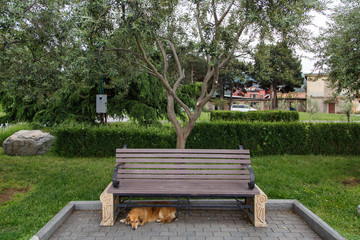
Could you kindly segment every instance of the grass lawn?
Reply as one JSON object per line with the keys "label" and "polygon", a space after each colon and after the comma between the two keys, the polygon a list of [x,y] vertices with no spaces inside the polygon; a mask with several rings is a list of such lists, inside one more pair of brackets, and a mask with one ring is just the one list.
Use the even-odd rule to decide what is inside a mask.
{"label": "grass lawn", "polygon": [[[345,114],[335,114],[321,113],[317,113],[312,115],[312,121],[343,121],[347,122],[347,118]],[[299,112],[300,121],[309,121],[309,113],[305,112]],[[350,121],[360,121],[360,115],[352,115],[350,119]]]}
{"label": "grass lawn", "polygon": [[[321,113],[317,113],[312,116],[312,121],[342,121],[347,122],[347,118],[345,114],[335,114]],[[197,121],[200,122],[209,122],[210,120],[210,112],[202,112],[202,114],[201,115]],[[299,120],[302,121],[309,121],[309,113],[305,112],[299,112]],[[351,121],[360,121],[360,115],[352,115],[351,117]]]}
{"label": "grass lawn", "polygon": [[[101,193],[111,180],[114,163],[114,158],[63,158],[50,155],[41,156],[15,157],[6,156],[0,147],[0,193],[2,199],[0,205],[0,239],[28,239],[32,236],[48,221],[71,200],[98,200]],[[343,157],[333,156],[270,156],[253,158],[253,166],[258,184],[271,199],[297,199],[319,216],[348,239],[360,239],[360,217],[356,212],[356,208],[360,203],[360,158],[356,156]],[[9,191],[19,192],[4,202],[6,195]]]}

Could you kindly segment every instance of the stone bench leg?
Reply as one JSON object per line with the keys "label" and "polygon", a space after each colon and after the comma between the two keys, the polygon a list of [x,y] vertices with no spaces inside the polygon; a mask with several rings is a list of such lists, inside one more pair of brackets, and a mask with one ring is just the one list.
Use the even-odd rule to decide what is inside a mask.
{"label": "stone bench leg", "polygon": [[255,195],[254,212],[254,226],[257,227],[267,227],[267,223],[265,219],[265,206],[268,199],[267,195],[256,185],[256,187],[260,190],[260,194],[259,195]]}
{"label": "stone bench leg", "polygon": [[246,198],[246,204],[248,205],[252,204],[252,201],[254,201],[253,206],[254,204],[254,212],[252,213],[253,217],[251,216],[250,218],[253,223],[255,227],[267,227],[267,223],[265,219],[265,206],[268,199],[267,195],[256,185],[254,186],[260,190],[260,194],[259,195],[255,195],[254,199],[250,198]]}
{"label": "stone bench leg", "polygon": [[102,220],[100,224],[100,226],[113,226],[116,220],[115,218],[114,220],[114,198],[113,194],[111,194],[107,193],[108,189],[112,186],[112,183],[110,183],[103,192],[100,196],[100,200],[102,204]]}

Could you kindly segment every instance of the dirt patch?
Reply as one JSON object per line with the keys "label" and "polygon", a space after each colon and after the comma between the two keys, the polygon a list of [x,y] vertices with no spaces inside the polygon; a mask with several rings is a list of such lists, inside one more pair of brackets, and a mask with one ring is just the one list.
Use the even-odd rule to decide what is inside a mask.
{"label": "dirt patch", "polygon": [[11,200],[14,194],[21,193],[25,193],[30,189],[26,188],[22,189],[14,188],[3,188],[3,192],[1,193],[0,194],[0,204]]}
{"label": "dirt patch", "polygon": [[342,181],[342,184],[346,186],[352,186],[350,187],[356,186],[360,184],[360,179],[352,178],[346,178],[346,179]]}

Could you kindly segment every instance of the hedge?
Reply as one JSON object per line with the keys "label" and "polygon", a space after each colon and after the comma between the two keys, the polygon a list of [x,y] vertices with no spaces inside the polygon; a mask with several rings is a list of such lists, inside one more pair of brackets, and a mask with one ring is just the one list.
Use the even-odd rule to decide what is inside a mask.
{"label": "hedge", "polygon": [[[224,122],[219,122],[197,123],[187,141],[187,148],[193,148],[210,149],[214,148],[227,149],[236,149],[240,144],[246,149],[250,149],[252,155],[296,154],[303,155],[309,154],[338,155],[360,155],[360,124],[354,123],[303,123],[299,122],[287,123],[281,122],[273,123],[257,122],[253,123],[249,122]],[[175,148],[176,144],[176,137],[173,129],[166,127],[161,128],[149,127],[142,127],[134,125],[121,125],[114,127],[107,126],[74,125],[70,126],[62,126],[55,129],[51,132],[56,138],[53,149],[56,154],[67,157],[82,156],[88,157],[92,156],[105,157],[113,157],[115,153],[115,149],[121,147],[125,144],[132,148]]]}
{"label": "hedge", "polygon": [[289,123],[266,123],[258,122],[254,123],[244,122],[211,122],[209,123],[198,123],[192,132],[188,139],[187,148],[213,148],[234,149],[241,145],[246,149],[250,149],[252,155],[296,154],[304,155],[309,154],[346,155],[360,155],[360,124],[352,123],[303,123],[299,122]]}
{"label": "hedge", "polygon": [[80,156],[89,157],[94,156],[99,157],[114,156],[116,148],[122,147],[126,143],[129,147],[136,148],[176,148],[176,138],[175,134],[171,129],[167,128],[144,127],[133,124],[133,125],[102,126],[82,125],[62,126],[58,127],[51,132],[56,138],[53,149],[57,155],[69,157]]}
{"label": "hedge", "polygon": [[281,111],[277,110],[259,111],[239,112],[241,111],[216,111],[210,111],[210,121],[249,121],[272,122],[280,122],[278,121],[290,122],[299,121],[299,113],[294,111]]}

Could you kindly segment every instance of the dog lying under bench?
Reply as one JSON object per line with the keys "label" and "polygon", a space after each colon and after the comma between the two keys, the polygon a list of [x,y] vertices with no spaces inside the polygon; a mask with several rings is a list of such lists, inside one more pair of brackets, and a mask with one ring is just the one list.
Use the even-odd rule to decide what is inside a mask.
{"label": "dog lying under bench", "polygon": [[[176,216],[177,209],[174,207],[135,207],[131,209],[131,210],[127,215],[126,219],[121,219],[120,222],[126,224],[131,225],[132,229],[136,230],[140,224],[142,226],[146,223],[150,222],[154,222],[169,223],[175,220]],[[171,204],[170,202],[160,201],[156,202],[144,202],[140,204]]]}

